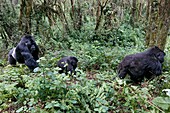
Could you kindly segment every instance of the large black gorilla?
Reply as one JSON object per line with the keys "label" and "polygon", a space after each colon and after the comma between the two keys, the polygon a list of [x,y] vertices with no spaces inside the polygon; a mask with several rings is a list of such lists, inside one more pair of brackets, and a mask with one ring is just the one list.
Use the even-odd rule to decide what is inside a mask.
{"label": "large black gorilla", "polygon": [[11,49],[9,52],[8,56],[8,60],[11,65],[16,65],[16,62],[21,63],[25,63],[31,71],[35,69],[37,66],[38,68],[38,63],[35,61],[39,59],[38,55],[39,51],[39,49],[35,41],[34,40],[33,36],[29,35],[26,35],[22,37],[20,41],[15,48]]}
{"label": "large black gorilla", "polygon": [[164,61],[164,59],[165,53],[156,46],[150,48],[144,52],[128,55],[126,56],[118,66],[118,75],[121,79],[125,78],[126,74],[130,75],[131,80],[132,80],[137,83],[137,82],[141,82],[144,78],[145,77],[149,79],[154,75],[158,76],[159,75],[162,73],[162,64]]}
{"label": "large black gorilla", "polygon": [[76,57],[71,56],[68,56],[64,57],[57,62],[57,66],[62,69],[60,70],[59,71],[60,75],[62,73],[68,74],[69,71],[71,75],[74,74],[75,76],[76,72],[75,69],[77,68],[77,64],[78,60]]}

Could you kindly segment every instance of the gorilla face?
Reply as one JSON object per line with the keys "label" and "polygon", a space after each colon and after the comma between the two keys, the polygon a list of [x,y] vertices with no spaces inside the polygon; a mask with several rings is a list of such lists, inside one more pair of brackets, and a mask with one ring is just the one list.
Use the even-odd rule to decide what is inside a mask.
{"label": "gorilla face", "polygon": [[25,46],[29,47],[27,48],[31,48],[32,45],[31,40],[30,38],[30,40],[28,39],[24,40],[26,41],[21,40],[24,42],[21,43],[25,43]]}
{"label": "gorilla face", "polygon": [[164,61],[165,53],[164,52],[160,52],[156,54],[156,58],[161,62],[159,63],[163,63]]}
{"label": "gorilla face", "polygon": [[22,38],[18,45],[21,45],[26,47],[31,51],[37,50],[38,48],[38,47],[34,40],[34,36],[33,38],[31,35],[27,35],[23,37]]}
{"label": "gorilla face", "polygon": [[165,55],[164,51],[162,51],[159,47],[155,46],[154,46],[149,49],[148,50],[148,54],[151,54],[155,56],[160,62],[161,63],[165,62],[164,61],[164,58],[166,54]]}

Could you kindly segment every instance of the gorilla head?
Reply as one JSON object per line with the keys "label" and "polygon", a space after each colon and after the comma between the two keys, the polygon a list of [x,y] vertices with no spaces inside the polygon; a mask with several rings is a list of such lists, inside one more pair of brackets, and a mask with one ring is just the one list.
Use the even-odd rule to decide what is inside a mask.
{"label": "gorilla head", "polygon": [[156,46],[152,46],[154,47],[149,48],[146,52],[148,55],[153,56],[159,60],[161,64],[162,63],[164,62],[164,57],[166,54],[160,49]]}
{"label": "gorilla head", "polygon": [[26,35],[22,37],[20,41],[15,48],[11,49],[8,55],[8,60],[11,65],[16,65],[16,62],[21,63],[25,63],[31,71],[35,68],[38,67],[38,63],[35,61],[39,59],[38,55],[39,51],[39,49],[35,41],[34,40],[33,36],[29,35]]}
{"label": "gorilla head", "polygon": [[150,48],[144,52],[128,55],[126,56],[118,66],[118,75],[121,79],[125,78],[126,74],[130,75],[130,78],[135,82],[140,82],[142,81],[144,77],[148,78],[148,79],[152,77],[152,75],[156,75],[157,76],[161,74],[162,72],[162,64],[164,61],[164,59],[165,53],[160,49],[156,46]]}
{"label": "gorilla head", "polygon": [[58,71],[60,72],[58,73],[63,73],[68,74],[69,71],[72,76],[72,73],[76,74],[75,69],[77,68],[77,64],[78,60],[76,57],[71,56],[67,56],[65,57],[64,57],[57,62],[57,66],[62,69]]}

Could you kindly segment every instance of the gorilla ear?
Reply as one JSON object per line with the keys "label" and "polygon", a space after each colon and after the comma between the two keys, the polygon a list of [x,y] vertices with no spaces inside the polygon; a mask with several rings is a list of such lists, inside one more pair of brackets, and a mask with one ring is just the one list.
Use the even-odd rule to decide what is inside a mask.
{"label": "gorilla ear", "polygon": [[152,46],[154,47],[152,48],[159,49],[159,47],[157,46]]}
{"label": "gorilla ear", "polygon": [[159,48],[156,46],[154,46],[154,48]]}

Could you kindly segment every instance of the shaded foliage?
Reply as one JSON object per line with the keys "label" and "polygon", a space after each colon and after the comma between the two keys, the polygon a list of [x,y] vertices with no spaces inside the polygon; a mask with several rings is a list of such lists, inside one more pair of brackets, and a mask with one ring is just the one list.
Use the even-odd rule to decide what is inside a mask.
{"label": "shaded foliage", "polygon": [[[8,50],[16,45],[20,39],[21,35],[23,35],[26,28],[20,29],[22,30],[18,32],[19,26],[18,22],[21,6],[20,4],[13,4],[13,0],[1,0],[0,21],[0,46],[3,50],[0,50],[0,73],[0,112],[41,112],[45,113],[52,112],[164,112],[162,111],[169,112],[169,103],[161,105],[159,102],[166,103],[169,98],[162,90],[170,88],[169,67],[170,58],[168,52],[170,49],[168,42],[165,49],[166,55],[163,67],[163,75],[160,76],[151,81],[144,80],[140,85],[132,84],[129,78],[125,78],[125,80],[116,79],[114,80],[111,79],[117,75],[116,69],[118,64],[126,55],[140,52],[146,49],[145,42],[145,36],[147,20],[145,15],[149,15],[147,12],[146,5],[147,1],[137,1],[136,4],[132,4],[131,0],[104,0],[100,1],[88,0],[81,1],[75,0],[37,0],[32,2],[32,10],[29,16],[28,23],[31,22],[31,27],[30,31],[35,38],[35,40],[40,49],[39,69],[34,70],[34,73],[30,73],[27,67],[23,65],[17,64],[17,67],[8,66],[7,57]],[[76,56],[79,61],[76,70],[76,75],[71,76],[58,73],[59,68],[56,67],[56,62],[64,56]],[[22,25],[26,27],[30,28],[25,20],[26,12],[24,12],[22,17],[23,21]],[[132,16],[132,12],[133,8],[137,8],[134,11],[134,16]],[[27,7],[23,6],[25,11]],[[98,11],[98,19],[96,16]]]}

